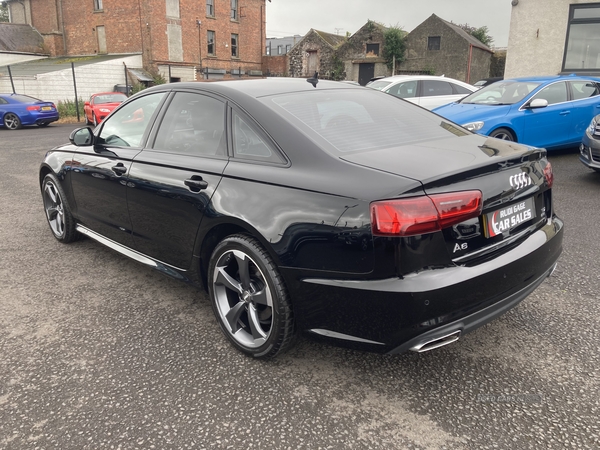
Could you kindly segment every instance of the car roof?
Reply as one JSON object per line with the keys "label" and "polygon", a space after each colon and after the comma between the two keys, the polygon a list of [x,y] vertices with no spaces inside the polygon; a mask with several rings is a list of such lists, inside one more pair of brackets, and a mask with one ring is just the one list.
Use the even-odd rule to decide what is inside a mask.
{"label": "car roof", "polygon": [[561,75],[539,76],[521,77],[515,78],[505,79],[506,82],[512,81],[523,82],[533,82],[544,83],[553,81],[564,80],[592,80],[600,82],[600,78],[595,77],[591,76],[583,76],[572,74],[568,75]]}
{"label": "car roof", "polygon": [[326,80],[319,80],[315,88],[307,79],[302,78],[276,77],[272,78],[247,79],[209,82],[179,82],[166,85],[159,85],[141,92],[156,90],[162,90],[166,88],[175,89],[188,89],[209,91],[232,97],[249,97],[258,98],[267,96],[308,91],[310,92],[321,89],[363,89],[363,87],[350,84]]}
{"label": "car roof", "polygon": [[429,79],[433,80],[448,81],[456,81],[463,82],[452,78],[443,76],[425,75],[395,75],[393,76],[385,77],[377,79],[376,81],[388,81],[423,80]]}

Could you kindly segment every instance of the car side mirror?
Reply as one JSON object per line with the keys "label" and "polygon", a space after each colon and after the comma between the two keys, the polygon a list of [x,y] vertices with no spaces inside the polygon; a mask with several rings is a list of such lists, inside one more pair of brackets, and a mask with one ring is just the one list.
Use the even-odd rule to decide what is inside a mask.
{"label": "car side mirror", "polygon": [[544,108],[548,106],[548,102],[546,99],[539,98],[532,100],[527,106],[527,108],[532,109]]}
{"label": "car side mirror", "polygon": [[90,102],[89,101],[85,101],[84,104],[84,106],[89,106],[90,104]]}
{"label": "car side mirror", "polygon": [[78,146],[89,146],[93,145],[94,141],[94,136],[92,130],[88,127],[84,127],[75,130],[70,134],[69,139],[72,144]]}

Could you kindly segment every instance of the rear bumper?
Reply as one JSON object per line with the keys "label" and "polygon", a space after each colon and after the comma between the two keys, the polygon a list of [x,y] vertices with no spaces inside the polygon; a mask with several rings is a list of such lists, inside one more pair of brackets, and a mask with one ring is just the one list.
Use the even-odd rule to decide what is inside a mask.
{"label": "rear bumper", "polygon": [[537,288],[556,268],[556,263],[535,281],[523,289],[488,307],[450,323],[420,335],[402,344],[389,352],[391,354],[403,353],[409,350],[423,352],[434,348],[438,348],[450,342],[443,339],[449,336],[456,336],[456,339],[452,340],[453,343],[462,335],[470,332],[490,322],[516,306]]}
{"label": "rear bumper", "polygon": [[41,117],[36,119],[35,123],[38,124],[48,124],[59,120],[58,114],[57,116],[51,117]]}
{"label": "rear bumper", "polygon": [[552,271],[562,250],[563,222],[555,217],[541,229],[535,232],[514,248],[494,258],[474,266],[456,266],[427,270],[401,278],[378,280],[348,280],[324,278],[308,278],[290,280],[290,273],[284,274],[294,294],[294,305],[299,327],[317,337],[348,347],[381,353],[400,353],[454,332],[467,333],[492,320],[515,306],[540,285]]}

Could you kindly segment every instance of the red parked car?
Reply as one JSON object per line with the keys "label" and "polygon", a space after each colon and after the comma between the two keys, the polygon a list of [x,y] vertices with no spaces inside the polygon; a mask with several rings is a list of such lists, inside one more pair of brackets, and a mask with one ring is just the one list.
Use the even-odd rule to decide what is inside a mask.
{"label": "red parked car", "polygon": [[119,105],[128,98],[125,94],[117,92],[108,92],[104,93],[93,94],[90,98],[90,100],[84,103],[84,112],[86,123],[92,123],[96,126],[111,112]]}

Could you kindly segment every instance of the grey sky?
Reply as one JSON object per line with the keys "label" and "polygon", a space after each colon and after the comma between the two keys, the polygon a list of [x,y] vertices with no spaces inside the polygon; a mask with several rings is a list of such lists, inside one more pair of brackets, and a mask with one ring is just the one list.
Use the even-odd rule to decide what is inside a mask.
{"label": "grey sky", "polygon": [[511,8],[511,0],[301,0],[271,0],[267,5],[267,37],[282,37],[297,34],[303,35],[312,28],[322,31],[342,34],[355,32],[370,19],[386,25],[397,25],[406,31],[411,31],[433,13],[445,20],[460,24],[466,23],[475,27],[487,26],[496,47],[507,47]]}

